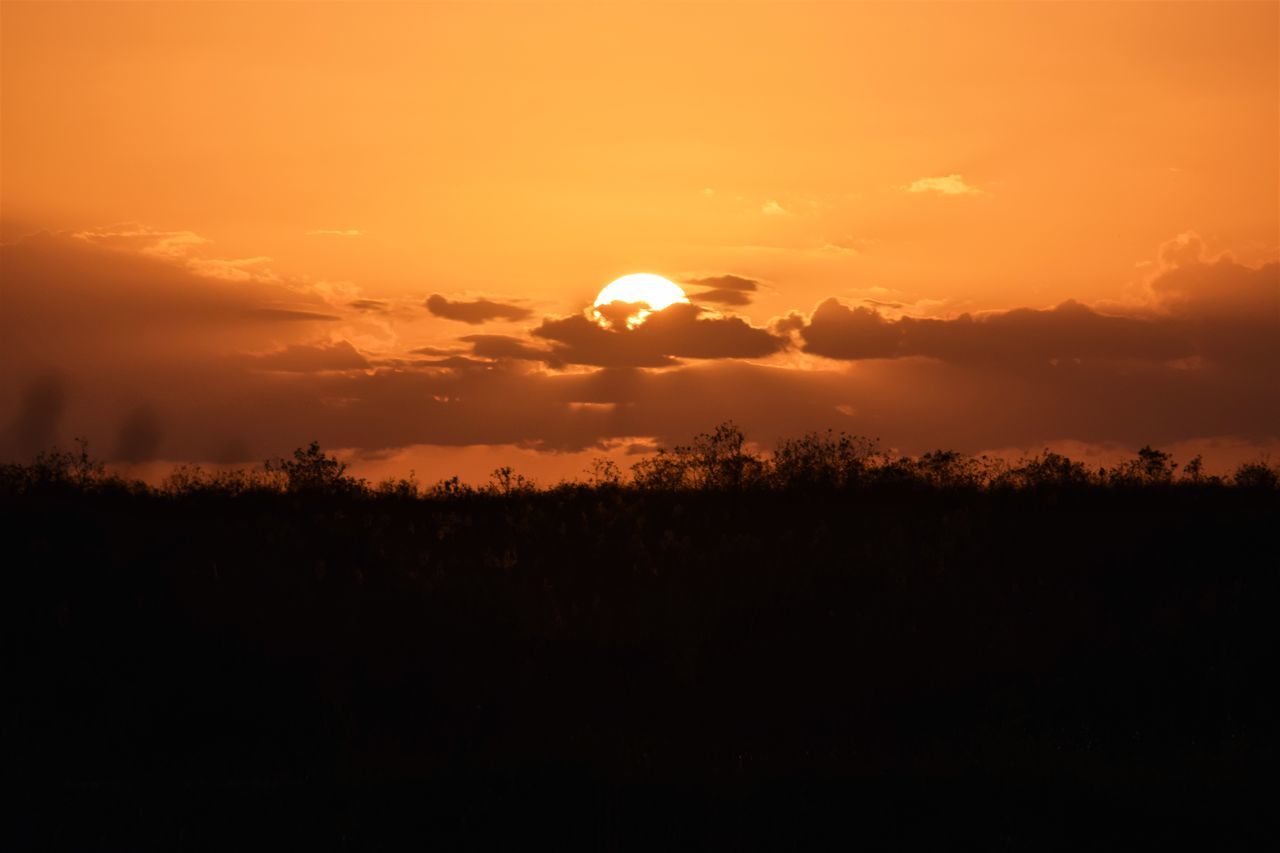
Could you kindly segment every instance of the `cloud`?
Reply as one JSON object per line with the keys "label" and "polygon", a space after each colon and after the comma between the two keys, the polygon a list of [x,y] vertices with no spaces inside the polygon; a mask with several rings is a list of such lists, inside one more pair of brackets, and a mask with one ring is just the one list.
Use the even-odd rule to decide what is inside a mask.
{"label": "cloud", "polygon": [[1187,254],[1178,254],[1175,266],[1166,266],[1153,277],[1148,286],[1165,323],[1185,326],[1197,354],[1212,361],[1250,367],[1266,364],[1274,374],[1280,375],[1280,263],[1272,262],[1256,267],[1245,266],[1224,255],[1213,261],[1193,260]]}
{"label": "cloud", "polygon": [[409,350],[410,354],[445,357],[459,354],[460,350],[447,348],[431,346],[424,346]]}
{"label": "cloud", "polygon": [[750,294],[739,290],[717,288],[690,294],[690,298],[697,303],[708,303],[729,306],[744,306],[750,304],[752,299]]}
{"label": "cloud", "polygon": [[362,236],[362,232],[356,229],[314,229],[306,232],[306,236],[320,236],[325,237],[329,236],[338,237],[357,237]]}
{"label": "cloud", "polygon": [[[5,272],[0,327],[0,426],[0,451],[27,458],[37,450],[80,434],[92,438],[98,453],[116,451],[136,458],[146,449],[144,423],[135,417],[127,431],[123,426],[140,400],[149,400],[159,421],[173,428],[169,411],[227,398],[244,363],[237,354],[271,345],[284,346],[314,339],[322,327],[337,319],[317,297],[282,285],[223,281],[201,276],[152,252],[103,247],[72,236],[44,233],[0,246],[0,266]],[[231,436],[210,437],[209,456]],[[216,411],[202,415],[211,426],[222,420]],[[208,426],[196,426],[195,433],[208,436]]]}
{"label": "cloud", "polygon": [[1179,324],[1126,317],[1106,316],[1072,300],[1048,310],[1019,309],[976,316],[967,313],[951,319],[886,318],[873,308],[846,306],[834,298],[822,302],[799,329],[804,351],[829,358],[852,360],[921,356],[957,363],[1106,359],[1171,360],[1195,354],[1186,329]]}
{"label": "cloud", "polygon": [[262,307],[260,308],[244,308],[244,318],[280,322],[300,322],[335,321],[343,319],[337,315],[319,312],[280,308]]}
{"label": "cloud", "polygon": [[307,344],[293,344],[276,351],[247,357],[248,364],[258,369],[291,372],[310,372],[361,369],[369,367],[370,363],[349,341],[341,340],[331,343]]}
{"label": "cloud", "polygon": [[731,274],[707,277],[686,280],[684,283],[693,286],[706,287],[718,289],[752,292],[757,290],[759,282],[755,280]]}
{"label": "cloud", "polygon": [[845,236],[828,241],[821,246],[822,250],[833,254],[852,255],[858,255],[875,244],[874,240],[864,237]]}
{"label": "cloud", "polygon": [[[418,369],[380,369],[367,373],[304,373],[266,383],[266,376],[238,384],[238,394],[218,397],[218,422],[224,431],[247,435],[246,458],[250,460],[285,451],[314,438],[327,447],[358,447],[375,450],[421,444],[451,445],[508,444],[551,451],[573,451],[596,447],[623,437],[653,436],[663,443],[679,441],[725,418],[736,418],[764,432],[761,439],[793,432],[803,423],[826,421],[842,393],[833,375],[804,374],[738,363],[708,363],[661,372],[620,368],[576,373],[551,373],[520,362],[500,364],[433,365]],[[211,443],[211,423],[206,422],[202,439],[171,447],[173,452],[200,452]]]}
{"label": "cloud", "polygon": [[155,257],[173,260],[187,258],[196,247],[210,243],[210,241],[190,231],[160,231],[133,222],[119,225],[88,229],[74,233],[72,237],[101,247],[134,252]]}
{"label": "cloud", "polygon": [[526,340],[516,337],[500,335],[477,335],[462,336],[459,340],[471,344],[473,354],[481,358],[500,359],[508,359],[544,362],[556,367],[562,366],[564,362],[550,350],[530,345]]}
{"label": "cloud", "polygon": [[192,258],[187,261],[187,267],[197,274],[226,281],[278,283],[282,280],[269,266],[273,260],[268,255],[248,258],[236,259],[222,259]]}
{"label": "cloud", "polygon": [[211,241],[190,231],[162,231],[135,223],[128,223],[85,230],[73,233],[71,237],[96,246],[165,260],[184,266],[199,275],[231,281],[256,281],[277,283],[282,280],[269,266],[273,259],[265,256],[231,259],[199,257],[196,253],[200,247],[209,245]]}
{"label": "cloud", "polygon": [[[84,240],[49,235],[0,246],[5,301],[0,316],[0,459],[23,458],[57,441],[85,435],[93,452],[135,459],[254,462],[318,439],[324,447],[376,452],[413,445],[500,445],[574,452],[649,439],[668,446],[731,417],[766,447],[779,437],[827,427],[879,437],[909,454],[943,446],[969,451],[1070,439],[1128,447],[1230,435],[1257,446],[1276,437],[1280,414],[1275,326],[1280,265],[1244,266],[1225,256],[1209,260],[1188,236],[1166,250],[1145,286],[1146,303],[1124,309],[1073,304],[945,318],[897,318],[827,299],[810,314],[793,313],[766,329],[687,304],[655,312],[635,330],[604,329],[583,315],[546,319],[530,334],[468,335],[455,342],[413,339],[427,346],[374,360],[322,319],[331,308],[318,295],[279,284],[234,282],[204,277],[151,253],[104,248]],[[780,352],[791,339],[816,355],[788,366],[747,361]],[[751,293],[746,284],[716,279],[729,291]]]}
{"label": "cloud", "polygon": [[[827,427],[883,437],[889,445],[913,453],[944,445],[970,451],[995,446],[1031,446],[1051,438],[1074,437],[1084,441],[1117,441],[1133,447],[1209,435],[1274,435],[1280,400],[1253,397],[1241,377],[1148,364],[1120,372],[1103,363],[1044,367],[1033,375],[929,360],[904,359],[881,363],[874,371],[798,370],[733,361],[709,361],[662,370],[615,368],[573,373],[552,373],[516,362],[494,365],[304,374],[272,382],[240,381],[233,395],[219,391],[217,413],[224,430],[248,436],[256,457],[292,448],[314,437],[330,447],[388,448],[417,444],[513,444],[550,450],[580,450],[625,436],[651,436],[669,446],[730,417],[766,446],[779,437]],[[198,451],[212,442],[205,423],[206,437],[194,446]]]}
{"label": "cloud", "polygon": [[[110,343],[109,357],[152,347],[160,340],[192,344],[191,337],[215,336],[251,344],[263,325],[286,323],[291,325],[338,319],[318,296],[276,283],[220,280],[207,277],[145,251],[125,251],[64,235],[38,234],[0,247],[0,259],[5,275],[4,310],[0,310],[0,342],[11,345],[15,353],[63,353],[91,348],[101,341]],[[59,330],[55,339],[40,323]]]}
{"label": "cloud", "polygon": [[951,174],[945,176],[921,178],[902,188],[911,193],[921,193],[932,192],[943,195],[977,195],[981,192],[967,183],[960,174]]}
{"label": "cloud", "polygon": [[1161,245],[1158,252],[1158,257],[1161,267],[1171,269],[1181,266],[1199,263],[1204,260],[1205,247],[1202,238],[1196,232],[1188,231],[1181,234]]}
{"label": "cloud", "polygon": [[553,355],[564,363],[612,367],[657,367],[675,365],[679,358],[713,359],[758,358],[776,353],[786,346],[786,340],[764,329],[752,326],[742,318],[727,316],[701,316],[702,309],[688,303],[677,303],[649,315],[645,321],[631,330],[622,325],[607,330],[583,315],[545,320],[530,334],[553,342]]}
{"label": "cloud", "polygon": [[490,369],[493,365],[492,361],[456,355],[435,359],[426,359],[418,361],[415,366],[422,367],[460,369]]}
{"label": "cloud", "polygon": [[1089,441],[1162,442],[1231,435],[1274,440],[1280,420],[1280,263],[1245,266],[1226,256],[1206,261],[1196,239],[1184,235],[1161,251],[1161,267],[1148,283],[1148,303],[1106,312],[1070,301],[1051,309],[1022,309],[946,319],[885,318],[873,310],[826,300],[807,318],[794,314],[774,324],[777,331],[795,333],[807,352],[842,361],[876,360],[874,372],[884,384],[876,406],[860,406],[861,424],[909,439],[916,432],[910,418],[946,418],[956,444],[982,445],[985,437],[1003,435],[1002,443],[987,439],[986,446],[1025,443],[1028,436]]}
{"label": "cloud", "polygon": [[494,320],[518,321],[530,317],[531,311],[518,306],[496,302],[485,299],[478,299],[473,301],[449,300],[439,294],[433,294],[423,303],[432,314],[448,319],[475,325]]}
{"label": "cloud", "polygon": [[389,308],[389,303],[385,301],[372,299],[358,299],[348,303],[348,307],[364,312],[375,312],[379,313],[384,312]]}
{"label": "cloud", "polygon": [[753,300],[751,294],[759,288],[756,280],[729,274],[687,280],[683,283],[688,286],[708,288],[689,294],[692,301],[730,306],[745,306]]}
{"label": "cloud", "polygon": [[791,213],[774,200],[768,200],[762,206],[761,213],[765,215],[780,216],[789,216]]}

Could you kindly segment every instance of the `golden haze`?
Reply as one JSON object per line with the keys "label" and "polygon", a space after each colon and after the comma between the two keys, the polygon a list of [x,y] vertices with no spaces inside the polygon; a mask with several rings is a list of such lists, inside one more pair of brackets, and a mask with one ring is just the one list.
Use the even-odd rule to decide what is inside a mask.
{"label": "golden haze", "polygon": [[[875,435],[913,452],[941,444],[972,451],[1073,443],[1095,454],[1151,442],[1252,452],[1276,444],[1276,251],[1280,243],[1279,6],[1264,3],[651,5],[647,4],[6,4],[2,6],[0,210],[4,257],[2,448],[7,457],[80,434],[123,463],[257,459],[318,438],[369,466],[413,464],[432,475],[518,446],[547,477],[578,472],[586,455],[652,448],[733,416],[757,438],[830,427]],[[606,282],[647,269],[681,284],[693,303],[656,314],[626,340],[577,323]]]}

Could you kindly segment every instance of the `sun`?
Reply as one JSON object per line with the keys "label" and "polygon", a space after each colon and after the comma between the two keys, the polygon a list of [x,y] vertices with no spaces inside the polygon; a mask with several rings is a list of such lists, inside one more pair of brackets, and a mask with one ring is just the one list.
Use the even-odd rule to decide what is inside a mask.
{"label": "sun", "polygon": [[616,317],[607,316],[600,308],[616,302],[635,304],[642,303],[647,307],[638,309],[625,316],[626,328],[635,328],[652,312],[661,310],[675,303],[689,303],[688,297],[680,287],[664,277],[650,273],[636,273],[622,276],[610,283],[600,291],[593,305],[593,313],[598,323],[604,326],[612,325]]}

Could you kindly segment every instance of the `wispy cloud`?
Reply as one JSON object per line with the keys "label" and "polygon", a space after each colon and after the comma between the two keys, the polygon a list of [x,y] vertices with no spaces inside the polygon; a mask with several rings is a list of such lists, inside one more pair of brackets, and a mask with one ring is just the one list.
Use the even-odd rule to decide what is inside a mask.
{"label": "wispy cloud", "polygon": [[73,238],[104,248],[134,253],[183,266],[198,275],[228,281],[248,281],[279,283],[283,278],[270,268],[271,256],[261,256],[242,258],[210,258],[198,254],[202,248],[211,244],[210,240],[190,231],[161,231],[134,222],[74,232]]}
{"label": "wispy cloud", "polygon": [[783,207],[775,200],[767,200],[761,208],[761,213],[766,215],[783,216],[790,216],[790,212]]}
{"label": "wispy cloud", "polygon": [[188,257],[195,247],[210,243],[210,241],[190,231],[164,231],[133,223],[126,223],[75,232],[72,236],[80,240],[109,248],[126,250],[153,257],[170,260],[179,260]]}
{"label": "wispy cloud", "polygon": [[192,258],[187,261],[187,268],[199,275],[229,281],[242,282],[253,281],[257,282],[278,283],[282,280],[269,266],[273,259],[267,256],[237,259],[220,259]]}
{"label": "wispy cloud", "polygon": [[961,174],[952,174],[944,176],[921,178],[902,188],[911,193],[923,193],[932,192],[944,195],[974,195],[981,194],[981,191],[967,183]]}

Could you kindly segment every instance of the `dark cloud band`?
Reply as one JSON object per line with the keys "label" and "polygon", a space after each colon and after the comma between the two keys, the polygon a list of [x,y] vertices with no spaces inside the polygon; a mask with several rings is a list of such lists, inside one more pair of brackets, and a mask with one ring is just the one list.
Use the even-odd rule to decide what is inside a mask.
{"label": "dark cloud band", "polygon": [[471,301],[449,300],[439,294],[433,294],[423,303],[431,313],[443,318],[476,325],[495,320],[518,321],[530,316],[531,312],[525,308],[484,299]]}

